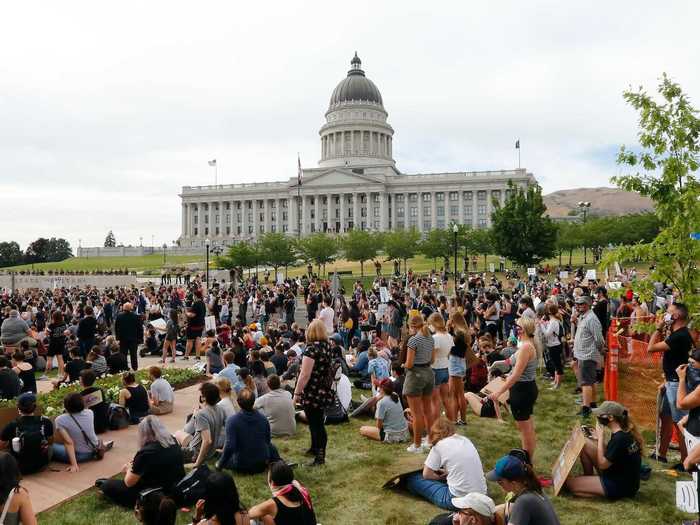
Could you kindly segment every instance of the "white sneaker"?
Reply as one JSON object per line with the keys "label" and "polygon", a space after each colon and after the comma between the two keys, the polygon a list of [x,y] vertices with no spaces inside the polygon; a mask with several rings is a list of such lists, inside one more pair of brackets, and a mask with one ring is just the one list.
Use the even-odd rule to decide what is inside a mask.
{"label": "white sneaker", "polygon": [[407,447],[406,451],[410,453],[423,453],[423,448],[421,444],[421,446],[417,446],[413,443],[408,447]]}
{"label": "white sneaker", "polygon": [[421,448],[422,452],[427,453],[429,453],[432,447],[432,445],[427,443],[423,443],[422,445],[421,443]]}

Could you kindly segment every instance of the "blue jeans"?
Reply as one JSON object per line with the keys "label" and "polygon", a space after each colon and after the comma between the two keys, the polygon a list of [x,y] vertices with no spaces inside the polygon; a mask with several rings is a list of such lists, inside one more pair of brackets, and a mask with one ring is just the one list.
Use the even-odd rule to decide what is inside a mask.
{"label": "blue jeans", "polygon": [[677,407],[677,401],[679,382],[677,381],[667,381],[665,384],[665,395],[671,415],[674,423],[678,423],[688,412]]}
{"label": "blue jeans", "polygon": [[453,511],[459,510],[453,506],[451,501],[454,496],[450,492],[446,482],[437,480],[430,480],[423,478],[422,473],[416,473],[406,478],[406,486],[410,492],[427,500],[439,507],[446,510]]}
{"label": "blue jeans", "polygon": [[[52,443],[52,460],[58,462],[68,464],[70,463],[69,457],[66,450],[65,445],[57,443]],[[87,453],[81,452],[76,451],[75,453],[77,462],[80,463],[92,460],[95,458],[92,452]]]}

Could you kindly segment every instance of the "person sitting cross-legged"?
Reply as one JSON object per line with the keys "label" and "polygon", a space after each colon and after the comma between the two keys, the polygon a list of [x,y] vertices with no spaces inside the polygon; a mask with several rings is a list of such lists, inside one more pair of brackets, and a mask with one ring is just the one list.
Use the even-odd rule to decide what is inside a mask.
{"label": "person sitting cross-legged", "polygon": [[226,434],[225,444],[222,455],[216,466],[217,470],[224,468],[246,473],[259,473],[264,471],[270,462],[280,460],[277,449],[271,442],[271,434],[270,425],[266,417],[254,408],[254,394],[249,388],[243,388],[238,395],[238,403],[241,411],[228,419],[225,426]]}
{"label": "person sitting cross-legged", "polygon": [[295,408],[292,396],[290,392],[282,388],[279,376],[273,374],[267,377],[267,383],[270,390],[271,391],[255,399],[254,408],[260,411],[268,420],[270,424],[271,432],[273,437],[290,436],[296,434]]}

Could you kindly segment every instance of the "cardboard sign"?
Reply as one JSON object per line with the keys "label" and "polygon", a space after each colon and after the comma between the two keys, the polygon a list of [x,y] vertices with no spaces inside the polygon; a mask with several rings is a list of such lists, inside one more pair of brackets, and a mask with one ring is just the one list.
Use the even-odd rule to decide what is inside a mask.
{"label": "cardboard sign", "polygon": [[215,316],[206,316],[205,319],[205,331],[214,330],[215,332],[216,328],[216,325]]}
{"label": "cardboard sign", "polygon": [[579,424],[573,430],[569,438],[562,449],[552,469],[552,475],[554,495],[557,496],[578,458],[585,444],[586,439]]}
{"label": "cardboard sign", "polygon": [[495,273],[495,264],[493,263],[489,263],[489,272],[491,273]]}
{"label": "cardboard sign", "polygon": [[167,325],[165,320],[161,318],[151,321],[150,323],[155,329],[164,332],[166,331],[166,327]]}
{"label": "cardboard sign", "polygon": [[86,408],[91,408],[103,402],[104,401],[101,389],[94,392],[89,394],[87,394],[82,396]]}
{"label": "cardboard sign", "polygon": [[690,513],[698,513],[698,507],[697,492],[695,482],[691,481],[678,481],[676,484],[676,505],[679,511]]}
{"label": "cardboard sign", "polygon": [[[506,379],[502,377],[497,377],[489,382],[486,386],[481,389],[481,393],[487,396],[496,391],[505,383]],[[506,405],[509,398],[509,390],[505,390],[502,395],[498,399],[499,403]]]}
{"label": "cardboard sign", "polygon": [[587,269],[584,279],[586,281],[593,280],[597,280],[596,274],[596,270],[594,269],[589,269],[588,271]]}
{"label": "cardboard sign", "polygon": [[380,287],[379,292],[380,290],[380,302],[382,303],[386,303],[390,300],[388,289],[387,287]]}
{"label": "cardboard sign", "polygon": [[527,268],[527,275],[530,276],[536,276],[536,268],[532,267],[534,268]]}
{"label": "cardboard sign", "polygon": [[621,289],[622,285],[622,282],[618,281],[612,281],[608,283],[609,288],[614,290]]}
{"label": "cardboard sign", "polygon": [[569,272],[567,271],[560,271],[559,273],[559,277],[561,280],[568,279],[569,275]]}
{"label": "cardboard sign", "polygon": [[665,298],[662,296],[655,296],[655,304],[657,308],[664,308],[666,304],[666,298]]}

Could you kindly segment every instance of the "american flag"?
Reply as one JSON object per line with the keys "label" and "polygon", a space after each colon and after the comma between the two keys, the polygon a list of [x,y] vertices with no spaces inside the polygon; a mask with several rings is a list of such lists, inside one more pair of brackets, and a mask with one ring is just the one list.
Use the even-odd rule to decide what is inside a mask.
{"label": "american flag", "polygon": [[298,185],[301,186],[302,184],[302,169],[299,154],[298,156]]}

